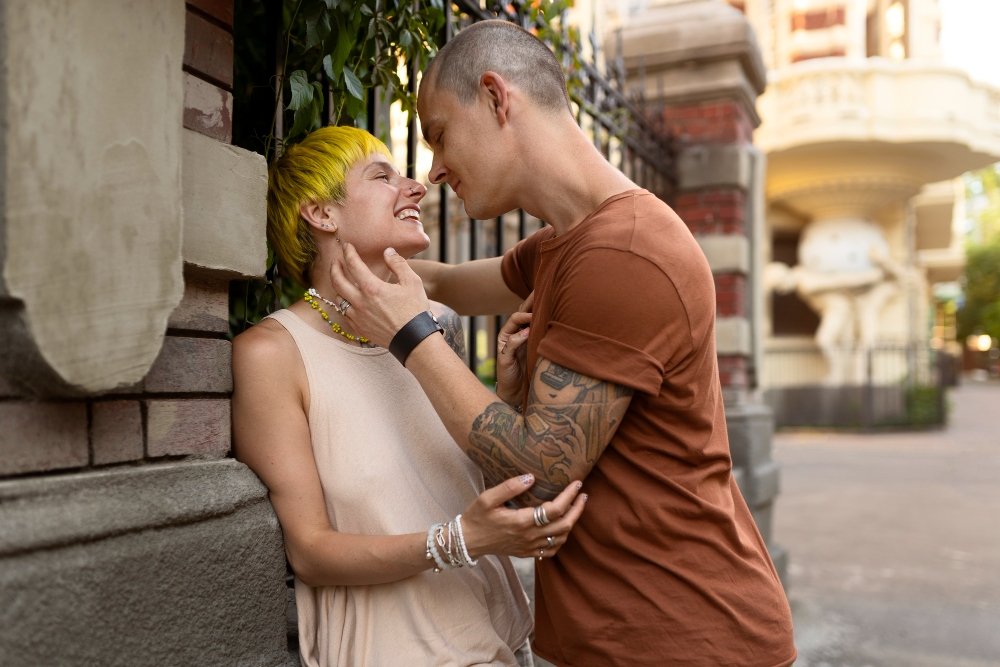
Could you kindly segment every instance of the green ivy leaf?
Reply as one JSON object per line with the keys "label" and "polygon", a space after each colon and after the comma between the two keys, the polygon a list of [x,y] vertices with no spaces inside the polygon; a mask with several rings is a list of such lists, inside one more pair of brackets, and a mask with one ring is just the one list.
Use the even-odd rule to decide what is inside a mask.
{"label": "green ivy leaf", "polygon": [[306,43],[305,48],[308,50],[323,42],[331,33],[331,26],[328,12],[318,5],[314,14],[306,19]]}
{"label": "green ivy leaf", "polygon": [[286,107],[290,110],[298,110],[311,101],[313,89],[308,80],[307,73],[303,70],[295,70],[289,77],[289,82],[291,93],[291,100]]}
{"label": "green ivy leaf", "polygon": [[364,88],[358,77],[349,69],[344,69],[343,71],[345,84],[350,94],[359,100],[365,100]]}
{"label": "green ivy leaf", "polygon": [[310,99],[301,107],[295,111],[292,127],[288,134],[287,139],[294,140],[320,126],[323,106],[323,90],[319,82],[313,82],[310,86]]}

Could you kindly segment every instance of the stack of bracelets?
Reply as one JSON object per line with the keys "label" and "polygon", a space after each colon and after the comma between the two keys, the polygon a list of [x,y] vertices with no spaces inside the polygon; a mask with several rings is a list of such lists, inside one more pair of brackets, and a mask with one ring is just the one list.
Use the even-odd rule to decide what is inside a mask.
{"label": "stack of bracelets", "polygon": [[472,558],[466,547],[461,521],[462,515],[460,514],[447,523],[440,523],[432,525],[428,531],[426,545],[426,557],[428,561],[433,560],[435,564],[434,572],[440,572],[445,569],[465,567],[467,565],[471,567],[476,565],[477,560]]}

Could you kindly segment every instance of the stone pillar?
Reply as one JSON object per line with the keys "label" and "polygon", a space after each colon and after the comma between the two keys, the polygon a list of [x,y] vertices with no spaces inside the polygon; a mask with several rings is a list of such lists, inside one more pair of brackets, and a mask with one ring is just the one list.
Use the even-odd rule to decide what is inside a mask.
{"label": "stone pillar", "polygon": [[723,0],[652,1],[622,27],[623,54],[630,88],[641,91],[647,106],[661,121],[661,126],[678,151],[678,190],[671,204],[698,239],[713,269],[717,298],[717,348],[734,464],[739,483],[780,572],[784,574],[786,555],[771,539],[771,516],[779,488],[779,470],[770,455],[773,421],[771,411],[759,402],[756,391],[763,295],[760,285],[764,194],[764,157],[752,144],[753,131],[760,122],[754,105],[765,84],[765,70],[752,29],[743,15]]}
{"label": "stone pillar", "polygon": [[59,3],[11,0],[0,7],[0,340],[0,591],[0,664],[203,665],[283,665],[289,662],[285,639],[284,558],[280,531],[264,487],[245,466],[229,458],[231,377],[228,332],[228,280],[263,273],[266,166],[262,157],[230,146],[233,0]]}

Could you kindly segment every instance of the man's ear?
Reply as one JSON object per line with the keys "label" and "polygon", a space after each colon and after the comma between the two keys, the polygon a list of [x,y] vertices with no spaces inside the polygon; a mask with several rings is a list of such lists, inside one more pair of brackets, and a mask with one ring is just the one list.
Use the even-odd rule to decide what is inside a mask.
{"label": "man's ear", "polygon": [[501,126],[509,122],[510,108],[510,90],[507,83],[500,74],[492,71],[485,71],[480,78],[480,92],[486,96],[491,111]]}
{"label": "man's ear", "polygon": [[336,232],[337,226],[335,218],[333,205],[329,203],[307,202],[300,205],[300,215],[310,226],[323,231],[332,232]]}

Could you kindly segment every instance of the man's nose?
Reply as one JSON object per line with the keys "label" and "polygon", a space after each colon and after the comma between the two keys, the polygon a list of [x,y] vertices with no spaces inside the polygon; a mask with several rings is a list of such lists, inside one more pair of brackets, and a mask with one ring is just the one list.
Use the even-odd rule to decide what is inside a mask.
{"label": "man's nose", "polygon": [[439,184],[445,181],[447,177],[447,170],[437,154],[435,154],[432,163],[428,176],[431,183],[435,184]]}

